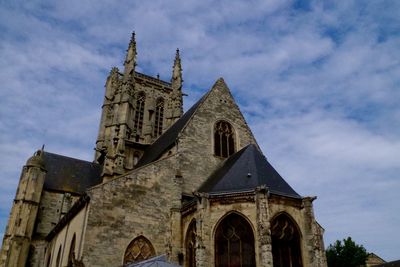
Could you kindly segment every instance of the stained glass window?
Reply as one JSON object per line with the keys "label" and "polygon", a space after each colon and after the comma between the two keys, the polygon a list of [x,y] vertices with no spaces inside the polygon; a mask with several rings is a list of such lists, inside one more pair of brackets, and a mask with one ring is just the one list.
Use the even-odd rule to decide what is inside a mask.
{"label": "stained glass window", "polygon": [[145,98],[145,93],[143,92],[139,92],[137,96],[136,106],[135,110],[134,127],[134,131],[136,132],[136,136],[140,136],[142,131],[143,125],[144,112]]}
{"label": "stained glass window", "polygon": [[234,213],[227,216],[217,227],[215,239],[215,259],[216,267],[255,267],[255,258],[254,237],[252,229],[249,223],[240,215]]}
{"label": "stained glass window", "polygon": [[273,265],[275,267],[302,267],[301,251],[300,246],[300,235],[298,229],[295,224],[289,216],[282,214],[274,219],[271,224],[272,243]]}
{"label": "stained glass window", "polygon": [[140,237],[135,238],[128,246],[125,252],[124,260],[124,264],[145,260],[154,256],[155,256],[155,252],[154,248],[148,239],[143,236],[138,236]]}
{"label": "stained glass window", "polygon": [[214,133],[214,152],[216,156],[225,157],[225,158],[235,153],[234,136],[233,128],[232,127],[228,122],[224,121],[219,121],[215,124]]}
{"label": "stained glass window", "polygon": [[159,98],[156,103],[155,120],[155,126],[153,130],[153,136],[156,137],[157,137],[162,134],[163,125],[164,107],[164,102],[163,98]]}

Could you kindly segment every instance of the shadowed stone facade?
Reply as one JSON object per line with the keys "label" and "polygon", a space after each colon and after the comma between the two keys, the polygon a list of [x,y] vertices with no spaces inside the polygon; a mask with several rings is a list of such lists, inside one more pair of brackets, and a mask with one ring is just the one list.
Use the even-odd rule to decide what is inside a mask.
{"label": "shadowed stone facade", "polygon": [[296,193],[266,160],[224,80],[220,78],[205,95],[184,114],[182,108],[182,71],[179,49],[176,53],[170,83],[136,72],[136,41],[132,34],[122,72],[113,67],[107,80],[94,162],[86,162],[39,150],[29,161],[23,170],[1,250],[0,266],[118,266],[165,254],[171,262],[184,266],[264,266],[326,266],[323,242],[323,229],[315,220],[312,204],[314,197],[303,197]]}

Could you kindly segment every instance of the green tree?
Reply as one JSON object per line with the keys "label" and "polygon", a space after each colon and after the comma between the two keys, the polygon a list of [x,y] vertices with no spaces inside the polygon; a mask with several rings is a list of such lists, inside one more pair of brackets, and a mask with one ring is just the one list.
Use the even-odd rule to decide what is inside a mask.
{"label": "green tree", "polygon": [[333,244],[329,245],[326,252],[328,267],[357,267],[365,265],[368,254],[366,250],[362,245],[357,245],[349,236],[347,239],[343,239],[343,243],[338,240]]}

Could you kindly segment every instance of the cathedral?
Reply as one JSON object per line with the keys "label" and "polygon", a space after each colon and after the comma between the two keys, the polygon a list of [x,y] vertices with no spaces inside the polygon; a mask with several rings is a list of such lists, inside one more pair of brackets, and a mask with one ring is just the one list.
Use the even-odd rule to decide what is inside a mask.
{"label": "cathedral", "polygon": [[123,69],[112,68],[105,84],[105,95],[93,162],[67,157],[40,149],[28,160],[22,170],[3,240],[0,256],[0,267],[47,266],[51,267],[82,266],[91,267],[148,266],[151,258],[165,259],[165,266],[206,267],[305,267],[309,266],[326,267],[326,262],[323,241],[323,229],[316,221],[313,210],[314,197],[305,197],[298,194],[271,165],[263,154],[230,91],[222,77],[187,111],[183,113],[182,70],[179,50],[176,51],[171,80],[166,81],[136,71],[136,43],[134,33],[129,44]]}

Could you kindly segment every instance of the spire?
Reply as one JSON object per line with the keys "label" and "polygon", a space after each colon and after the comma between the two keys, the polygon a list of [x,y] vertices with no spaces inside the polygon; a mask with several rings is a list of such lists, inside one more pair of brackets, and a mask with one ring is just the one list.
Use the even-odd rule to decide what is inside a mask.
{"label": "spire", "polygon": [[182,81],[183,83],[182,74],[181,60],[180,58],[179,49],[177,49],[176,52],[173,69],[171,82],[173,90],[179,90],[179,92],[182,88]]}
{"label": "spire", "polygon": [[137,54],[136,49],[135,32],[133,32],[132,35],[127,52],[126,59],[124,63],[125,70],[124,71],[124,75],[126,79],[127,77],[127,75],[131,75],[133,72],[135,68],[136,64],[136,56]]}
{"label": "spire", "polygon": [[182,86],[183,81],[182,76],[182,72],[181,61],[179,51],[177,48],[173,68],[171,82],[172,91],[169,96],[166,115],[166,123],[164,129],[166,129],[182,116],[183,112]]}

